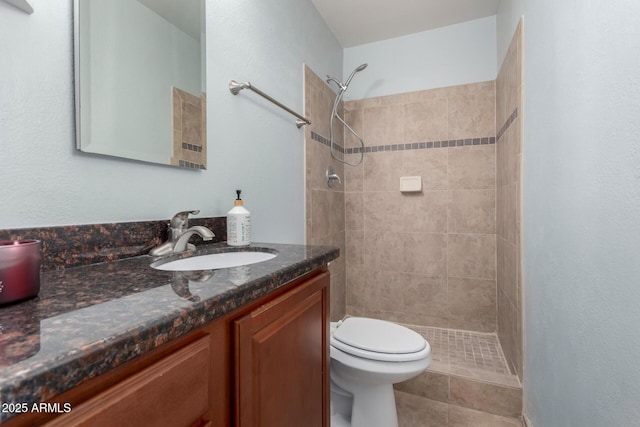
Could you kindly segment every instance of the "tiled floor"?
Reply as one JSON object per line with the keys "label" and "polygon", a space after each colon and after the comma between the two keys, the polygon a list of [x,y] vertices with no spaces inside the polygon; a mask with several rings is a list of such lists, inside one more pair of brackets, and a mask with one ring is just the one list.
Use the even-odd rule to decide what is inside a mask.
{"label": "tiled floor", "polygon": [[430,344],[432,351],[432,363],[428,370],[437,372],[450,373],[505,385],[520,386],[517,377],[511,374],[496,335],[469,331],[420,326],[406,325],[410,328],[421,334]]}

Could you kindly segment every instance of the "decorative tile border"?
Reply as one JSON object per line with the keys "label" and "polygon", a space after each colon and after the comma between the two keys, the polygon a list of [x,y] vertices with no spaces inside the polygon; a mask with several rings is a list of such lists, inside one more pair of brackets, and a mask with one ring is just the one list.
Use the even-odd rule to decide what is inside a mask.
{"label": "decorative tile border", "polygon": [[[402,151],[441,148],[469,146],[476,145],[488,145],[496,143],[496,137],[483,137],[479,138],[473,138],[450,140],[432,141],[401,144],[395,144],[371,146],[364,147],[365,153],[369,153],[395,151]],[[334,147],[343,154],[356,154],[361,152],[362,148],[358,147],[352,148],[345,148],[335,143]],[[330,145],[330,140],[317,133],[312,131],[311,134],[313,139],[328,146]]]}
{"label": "decorative tile border", "polygon": [[[476,145],[486,145],[495,144],[495,137],[483,137],[481,138],[473,138],[453,140],[432,141],[415,143],[385,145],[381,145],[369,147],[365,147],[365,153],[372,153],[384,151],[400,151],[415,150],[439,148],[443,148],[458,147]],[[361,152],[361,148],[355,147],[357,148],[350,148],[345,150],[345,154],[356,154]]]}
{"label": "decorative tile border", "polygon": [[496,140],[498,141],[500,140],[502,136],[518,116],[518,108],[515,108],[511,115],[507,118],[505,122],[497,134]]}
{"label": "decorative tile border", "polygon": [[205,165],[200,164],[187,161],[183,160],[179,160],[179,166],[182,167],[194,169],[206,169]]}
{"label": "decorative tile border", "polygon": [[183,142],[182,145],[182,149],[183,149],[196,152],[202,152],[203,150],[203,146],[201,145],[190,144]]}
{"label": "decorative tile border", "polygon": [[[328,147],[330,147],[331,144],[329,139],[324,137],[321,135],[313,131],[311,131],[311,136],[312,140],[315,140],[319,142]],[[345,154],[345,148],[338,144],[334,144],[334,149],[335,149],[340,152],[340,153]]]}
{"label": "decorative tile border", "polygon": [[[469,146],[474,145],[481,145],[494,144],[501,139],[501,138],[518,116],[518,108],[516,108],[507,119],[495,137],[490,137],[472,138],[451,140],[431,141],[414,143],[368,146],[364,148],[365,153],[371,153],[387,151],[401,151],[425,149]],[[334,144],[334,149],[343,154],[356,154],[362,151],[361,147],[349,148],[345,148],[338,144]],[[311,131],[311,139],[330,147],[330,140],[314,131]]]}

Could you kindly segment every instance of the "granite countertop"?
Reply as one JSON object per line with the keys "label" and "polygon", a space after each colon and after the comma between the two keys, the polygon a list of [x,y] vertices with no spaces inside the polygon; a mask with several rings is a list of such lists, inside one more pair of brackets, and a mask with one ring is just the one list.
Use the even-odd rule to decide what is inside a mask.
{"label": "granite countertop", "polygon": [[[156,270],[148,265],[162,258],[144,256],[44,273],[41,278],[41,289],[38,298],[0,308],[0,403],[33,404],[43,402],[87,380],[105,372],[267,294],[277,288],[337,258],[340,250],[330,247],[255,243],[248,247],[233,249],[254,251],[262,248],[279,253],[274,259],[247,266],[198,272],[176,272]],[[199,246],[195,254],[200,255],[228,250],[229,246],[223,243]],[[0,411],[0,423],[17,414]],[[172,259],[182,258],[191,254],[168,256]]]}

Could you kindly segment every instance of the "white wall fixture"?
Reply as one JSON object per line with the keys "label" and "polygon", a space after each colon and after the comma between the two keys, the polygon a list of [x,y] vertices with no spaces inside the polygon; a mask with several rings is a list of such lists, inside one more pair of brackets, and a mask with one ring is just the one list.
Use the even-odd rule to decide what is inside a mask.
{"label": "white wall fixture", "polygon": [[34,10],[30,0],[3,0],[6,2],[20,9],[29,14],[33,14]]}
{"label": "white wall fixture", "polygon": [[400,192],[422,192],[422,176],[401,176],[400,179]]}

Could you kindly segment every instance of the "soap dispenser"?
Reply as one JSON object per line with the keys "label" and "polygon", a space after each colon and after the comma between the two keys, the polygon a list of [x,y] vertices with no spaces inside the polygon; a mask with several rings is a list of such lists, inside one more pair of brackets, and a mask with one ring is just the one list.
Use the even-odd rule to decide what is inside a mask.
{"label": "soap dispenser", "polygon": [[250,212],[243,206],[243,202],[241,198],[241,190],[236,190],[237,198],[234,202],[234,206],[227,214],[227,244],[231,246],[245,246],[251,244],[251,225]]}

